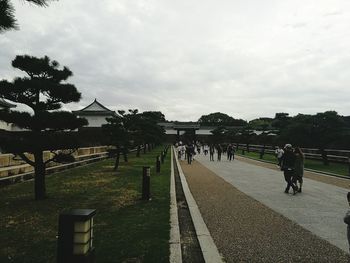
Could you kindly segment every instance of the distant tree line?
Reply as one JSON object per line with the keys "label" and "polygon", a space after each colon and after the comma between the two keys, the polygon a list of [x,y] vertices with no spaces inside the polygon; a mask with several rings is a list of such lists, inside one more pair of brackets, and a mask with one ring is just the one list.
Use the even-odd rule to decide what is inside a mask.
{"label": "distant tree line", "polygon": [[[224,125],[220,125],[222,122],[221,114],[216,113],[203,116],[198,120],[207,120],[207,116],[220,116],[219,121],[211,120],[210,123],[216,123],[217,128],[212,131],[213,136],[211,140],[215,143],[222,142],[238,142],[248,144],[277,145],[282,145],[289,143],[303,147],[323,149],[327,148],[346,149],[350,149],[350,116],[342,116],[334,111],[326,111],[326,112],[314,114],[299,114],[293,117],[286,113],[276,113],[274,118],[258,118],[248,122],[239,122],[244,125],[240,127],[230,127],[239,120],[229,122]],[[233,120],[231,116],[228,120]]]}
{"label": "distant tree line", "polygon": [[218,112],[217,112],[206,115],[202,115],[198,120],[198,123],[202,126],[243,126],[247,125],[247,122],[241,119],[236,119],[226,114]]}

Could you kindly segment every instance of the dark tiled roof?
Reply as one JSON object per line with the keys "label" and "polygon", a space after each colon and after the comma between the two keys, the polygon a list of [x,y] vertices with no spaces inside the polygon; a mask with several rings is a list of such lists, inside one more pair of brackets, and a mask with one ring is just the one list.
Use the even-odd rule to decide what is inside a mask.
{"label": "dark tiled roof", "polygon": [[10,108],[16,107],[16,105],[14,104],[9,103],[4,100],[5,99],[0,98],[0,105],[1,107]]}
{"label": "dark tiled roof", "polygon": [[[80,110],[76,111],[73,111],[73,113],[77,113],[81,114],[82,112],[86,112],[90,113],[95,112],[104,112],[115,113],[115,112],[111,110],[104,106],[95,99],[93,102],[84,108]],[[88,110],[89,107],[94,104],[95,103],[105,110],[105,111]]]}
{"label": "dark tiled roof", "polygon": [[73,111],[74,114],[81,116],[93,116],[91,115],[96,116],[113,116],[117,114],[113,111]]}

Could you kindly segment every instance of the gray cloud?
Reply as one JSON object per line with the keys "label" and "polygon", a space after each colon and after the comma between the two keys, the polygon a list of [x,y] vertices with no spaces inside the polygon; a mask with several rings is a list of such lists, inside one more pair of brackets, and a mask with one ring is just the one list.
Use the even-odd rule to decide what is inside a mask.
{"label": "gray cloud", "polygon": [[1,78],[10,78],[19,74],[10,67],[10,62],[16,54],[47,55],[67,66],[75,73],[71,80],[83,94],[82,102],[66,106],[73,110],[86,106],[95,98],[108,107],[115,109],[161,110],[170,120],[196,120],[203,114],[218,111],[224,112],[237,118],[250,119],[263,116],[274,116],[275,112],[304,113],[313,113],[332,109],[349,116],[348,101],[350,94],[348,69],[350,65],[350,38],[348,31],[350,5],[346,0],[300,1],[263,1],[223,0],[219,2],[212,0],[199,1],[139,0],[102,0],[98,2],[87,0],[61,0],[51,4],[49,8],[36,8],[15,1],[20,30],[0,35],[0,56]]}

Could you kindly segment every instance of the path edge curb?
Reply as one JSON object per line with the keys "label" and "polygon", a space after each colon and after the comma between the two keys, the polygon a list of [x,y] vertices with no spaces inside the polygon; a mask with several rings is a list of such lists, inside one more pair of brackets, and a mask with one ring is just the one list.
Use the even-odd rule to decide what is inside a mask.
{"label": "path edge curb", "polygon": [[[175,158],[182,186],[191,216],[195,229],[196,233],[205,262],[210,263],[224,263],[223,259],[218,250],[206,225],[203,219],[199,209],[193,196],[189,188],[187,181],[177,158]],[[175,149],[173,149],[174,154],[175,153]]]}
{"label": "path edge curb", "polygon": [[170,253],[169,262],[172,263],[182,263],[182,257],[180,237],[180,233],[178,217],[177,206],[176,196],[175,183],[174,162],[173,157],[173,151],[171,151],[171,167],[170,190],[170,227],[171,225],[170,234],[170,238],[169,242],[170,248]]}

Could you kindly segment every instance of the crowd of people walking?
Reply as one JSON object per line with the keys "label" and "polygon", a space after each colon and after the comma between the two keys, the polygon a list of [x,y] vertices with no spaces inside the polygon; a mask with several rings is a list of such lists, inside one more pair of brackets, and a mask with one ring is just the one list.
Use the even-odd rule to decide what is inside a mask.
{"label": "crowd of people walking", "polygon": [[[303,182],[305,156],[300,147],[293,148],[291,144],[286,144],[283,149],[277,146],[275,150],[275,155],[277,159],[277,164],[281,171],[283,171],[284,177],[287,184],[284,192],[288,194],[291,187],[293,191],[293,195],[295,195],[302,192]],[[226,153],[228,162],[234,160],[235,149],[234,145],[230,144],[226,147],[224,147],[220,144],[206,144],[201,145],[199,142],[195,143],[189,143],[185,145],[180,142],[175,144],[178,155],[178,159],[183,160],[187,160],[187,164],[191,164],[196,154],[200,154],[202,149],[205,156],[209,155],[210,161],[215,161],[215,152],[217,156],[216,160],[220,163],[222,154]],[[347,225],[347,237],[350,250],[350,208],[344,217],[344,221]],[[347,194],[347,199],[350,207],[350,191]]]}
{"label": "crowd of people walking", "polygon": [[[287,184],[284,192],[288,194],[292,187],[293,195],[302,192],[304,168],[304,161],[305,157],[300,147],[293,148],[291,144],[286,144],[283,148],[277,147],[275,151],[275,155],[277,159],[280,170],[283,171],[284,177]],[[206,157],[209,153],[209,161],[216,161],[220,162],[222,159],[222,155],[226,154],[228,161],[233,161],[235,158],[235,146],[232,144],[225,145],[219,144],[211,144],[205,143],[195,142],[184,144],[180,141],[175,144],[176,150],[177,148],[178,159],[182,160],[186,160],[189,165],[195,160],[195,155],[202,152]]]}
{"label": "crowd of people walking", "polygon": [[194,159],[196,154],[200,154],[202,150],[205,156],[209,155],[210,161],[215,161],[215,160],[214,156],[216,152],[216,160],[220,162],[222,157],[222,155],[226,153],[227,157],[227,160],[232,161],[234,160],[235,149],[233,145],[231,144],[230,144],[226,147],[220,144],[212,144],[208,145],[207,143],[201,144],[200,142],[196,142],[184,144],[180,141],[175,144],[176,149],[177,151],[178,159],[181,160],[187,160],[187,164],[191,164]]}

